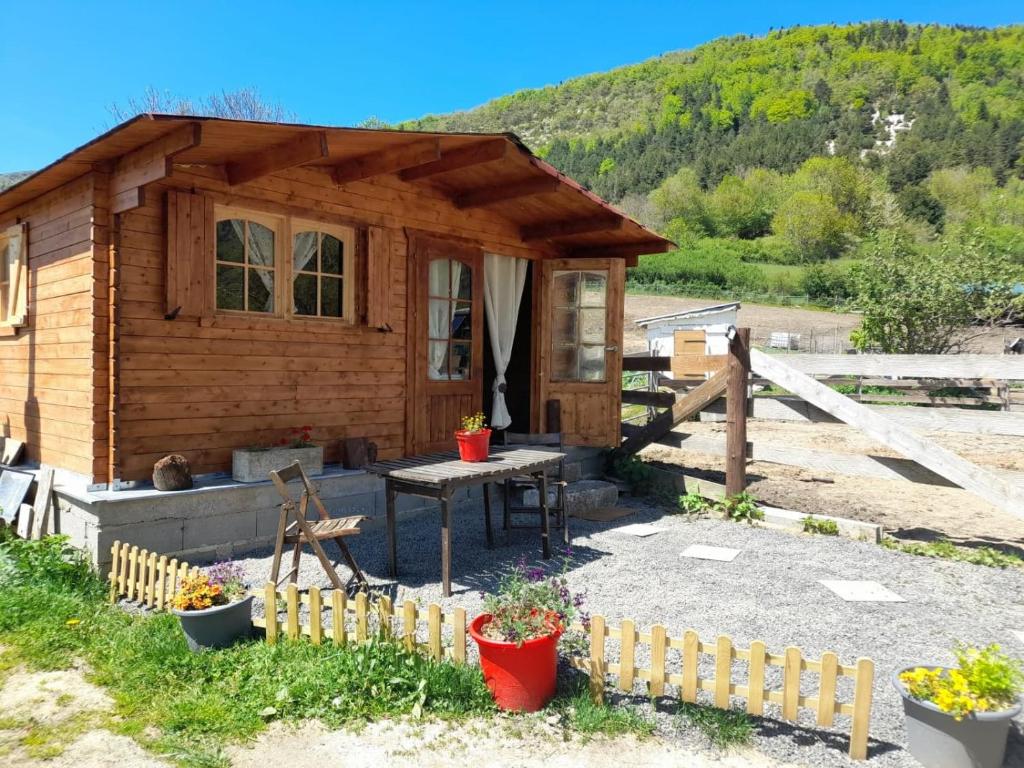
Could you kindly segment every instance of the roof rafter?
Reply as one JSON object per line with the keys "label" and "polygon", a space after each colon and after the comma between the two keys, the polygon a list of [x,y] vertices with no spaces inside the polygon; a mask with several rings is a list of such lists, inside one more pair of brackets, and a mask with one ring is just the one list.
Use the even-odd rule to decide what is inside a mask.
{"label": "roof rafter", "polygon": [[497,184],[469,190],[454,196],[453,203],[458,209],[467,209],[481,207],[524,197],[552,193],[557,191],[562,184],[556,177],[546,176],[530,178],[517,182]]}
{"label": "roof rafter", "polygon": [[596,232],[612,231],[622,229],[624,218],[604,215],[593,217],[555,221],[525,226],[520,229],[521,238],[525,241],[538,241]]}
{"label": "roof rafter", "polygon": [[419,165],[400,171],[399,176],[403,181],[413,181],[459,169],[504,159],[508,148],[508,141],[503,138],[485,140],[444,152],[439,159]]}
{"label": "roof rafter", "polygon": [[335,183],[339,185],[379,175],[394,173],[441,159],[440,139],[432,138],[408,144],[391,147],[359,156],[341,163],[334,167],[332,174]]}
{"label": "roof rafter", "polygon": [[293,138],[268,149],[254,152],[240,159],[225,164],[229,184],[233,186],[245,183],[275,172],[302,165],[312,161],[328,157],[329,153],[326,131],[306,131]]}
{"label": "roof rafter", "polygon": [[123,155],[114,162],[109,185],[110,208],[112,213],[121,213],[145,204],[144,185],[163,179],[170,175],[174,156],[186,150],[200,145],[202,134],[201,126],[197,121],[184,125],[142,146]]}

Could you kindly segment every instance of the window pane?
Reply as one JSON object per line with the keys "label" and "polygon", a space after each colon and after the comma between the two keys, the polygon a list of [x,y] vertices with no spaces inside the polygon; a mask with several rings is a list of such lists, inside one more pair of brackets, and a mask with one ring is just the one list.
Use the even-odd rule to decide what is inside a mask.
{"label": "window pane", "polygon": [[453,288],[453,297],[461,299],[468,300],[472,299],[472,268],[460,262],[454,260],[452,263]]}
{"label": "window pane", "polygon": [[447,341],[430,341],[429,346],[428,377],[433,380],[446,380],[449,378],[448,373],[448,357],[449,345]]}
{"label": "window pane", "polygon": [[450,261],[443,259],[435,259],[430,262],[429,269],[429,278],[428,292],[430,296],[448,298],[450,295]]}
{"label": "window pane", "polygon": [[451,302],[445,299],[430,299],[428,313],[428,337],[436,339],[445,339],[449,338],[451,326]]}
{"label": "window pane", "polygon": [[573,309],[555,309],[553,313],[553,321],[552,339],[554,345],[573,344],[578,342],[577,331],[577,311]]}
{"label": "window pane", "polygon": [[322,238],[321,251],[321,272],[329,274],[342,275],[343,253],[344,244],[332,235],[324,234]]}
{"label": "window pane", "polygon": [[[294,307],[295,313],[299,315],[317,315],[317,278],[313,275],[300,275],[295,276],[293,285]],[[254,272],[250,279],[256,277]]]}
{"label": "window pane", "polygon": [[554,275],[553,298],[554,307],[573,307],[578,306],[579,280],[579,272],[573,271],[556,271]]}
{"label": "window pane", "polygon": [[471,376],[471,345],[468,343],[452,343],[451,374],[451,378],[455,379],[468,380]]}
{"label": "window pane", "polygon": [[244,310],[244,267],[217,265],[216,290],[217,299],[216,304],[218,309],[239,310]]}
{"label": "window pane", "polygon": [[321,316],[338,318],[343,317],[343,305],[342,280],[339,278],[327,277],[321,277]]}
{"label": "window pane", "polygon": [[603,345],[605,342],[605,331],[606,309],[581,309],[579,313],[580,317],[580,342],[586,344],[598,344]]}
{"label": "window pane", "polygon": [[248,263],[254,265],[268,267],[274,267],[274,242],[275,234],[272,230],[261,224],[249,221],[248,254]]}
{"label": "window pane", "polygon": [[244,249],[242,239],[242,233],[244,229],[244,222],[236,219],[218,221],[216,227],[216,260],[240,263],[244,262]]}
{"label": "window pane", "polygon": [[604,307],[606,304],[606,297],[607,275],[602,272],[588,272],[583,274],[582,287],[581,306],[594,307]]}
{"label": "window pane", "polygon": [[254,312],[265,312],[272,313],[274,309],[274,272],[267,270],[250,269],[248,284],[248,310]]}
{"label": "window pane", "polygon": [[297,233],[294,237],[294,248],[293,261],[295,271],[317,271],[317,246],[319,233],[310,231]]}
{"label": "window pane", "polygon": [[580,381],[605,381],[605,350],[603,345],[601,346],[581,346],[579,349]]}
{"label": "window pane", "polygon": [[459,302],[453,304],[454,309],[453,312],[451,334],[453,339],[470,339],[472,334],[471,302]]}
{"label": "window pane", "polygon": [[552,373],[553,380],[570,381],[578,380],[577,356],[577,347],[573,346],[557,346],[553,348]]}

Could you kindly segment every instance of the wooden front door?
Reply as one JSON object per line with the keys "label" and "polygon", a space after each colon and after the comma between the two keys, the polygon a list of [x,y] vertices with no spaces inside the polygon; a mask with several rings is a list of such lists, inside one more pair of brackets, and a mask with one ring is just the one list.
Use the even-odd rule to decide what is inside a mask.
{"label": "wooden front door", "polygon": [[484,309],[483,304],[483,256],[478,249],[440,239],[421,237],[413,240],[410,282],[413,286],[414,308],[411,378],[407,444],[408,453],[416,454],[455,448],[454,430],[459,429],[461,418],[482,410]]}
{"label": "wooden front door", "polygon": [[619,445],[621,414],[621,378],[625,267],[622,259],[559,259],[543,261],[539,298],[542,306],[540,344],[538,350],[540,393],[540,403],[555,399],[560,401],[563,439],[568,444],[611,448]]}

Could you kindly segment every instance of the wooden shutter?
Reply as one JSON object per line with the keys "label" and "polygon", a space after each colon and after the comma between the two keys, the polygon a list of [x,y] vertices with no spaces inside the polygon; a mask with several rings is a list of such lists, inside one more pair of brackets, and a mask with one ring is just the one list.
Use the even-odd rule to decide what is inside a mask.
{"label": "wooden shutter", "polygon": [[199,317],[212,313],[213,297],[215,289],[214,256],[215,225],[212,199],[201,195],[172,190],[167,192],[167,220],[166,311],[168,315]]}
{"label": "wooden shutter", "polygon": [[388,228],[372,226],[368,228],[368,241],[366,265],[367,273],[366,322],[369,327],[389,328],[391,321],[391,280],[392,234]]}

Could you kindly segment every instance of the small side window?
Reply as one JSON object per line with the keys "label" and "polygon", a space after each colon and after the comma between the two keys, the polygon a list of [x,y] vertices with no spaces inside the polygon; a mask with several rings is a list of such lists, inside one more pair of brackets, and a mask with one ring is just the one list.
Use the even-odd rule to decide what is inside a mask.
{"label": "small side window", "polygon": [[344,319],[351,319],[353,312],[351,290],[353,281],[352,264],[354,231],[344,228],[293,221],[292,310],[295,315],[301,316]]}
{"label": "small side window", "polygon": [[0,325],[14,327],[19,327],[25,324],[27,312],[27,274],[28,270],[27,249],[27,224],[18,224],[0,232]]}

